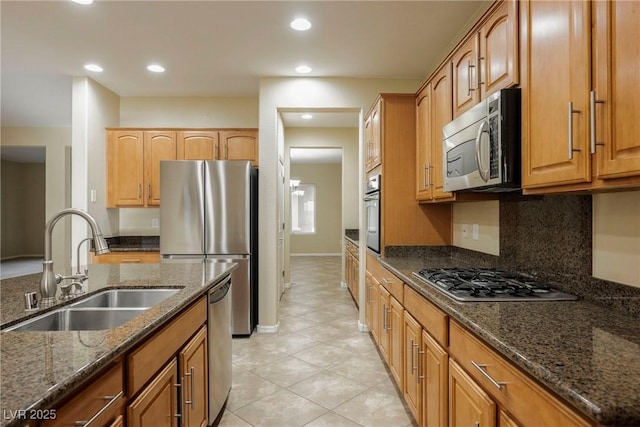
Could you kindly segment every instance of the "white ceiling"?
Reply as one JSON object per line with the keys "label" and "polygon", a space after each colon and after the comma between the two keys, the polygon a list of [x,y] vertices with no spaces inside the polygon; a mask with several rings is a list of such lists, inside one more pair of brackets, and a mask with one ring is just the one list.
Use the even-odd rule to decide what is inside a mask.
{"label": "white ceiling", "polygon": [[[424,78],[459,31],[479,9],[486,9],[486,1],[218,1],[128,1],[98,0],[87,7],[68,1],[4,1],[0,2],[1,28],[1,121],[3,126],[71,126],[71,84],[73,76],[88,76],[122,97],[238,96],[257,97],[260,77],[295,76],[294,67],[304,63],[314,68],[308,76],[367,78]],[[299,16],[307,17],[313,25],[309,32],[296,32],[289,27],[289,22]],[[168,71],[160,75],[148,72],[145,67],[150,62],[162,63]],[[99,63],[104,69],[103,73],[87,72],[82,66],[89,62]]]}

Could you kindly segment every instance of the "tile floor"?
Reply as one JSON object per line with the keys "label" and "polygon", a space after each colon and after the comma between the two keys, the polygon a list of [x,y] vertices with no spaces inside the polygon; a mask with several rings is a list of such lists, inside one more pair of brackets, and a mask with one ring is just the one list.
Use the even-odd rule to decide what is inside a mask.
{"label": "tile floor", "polygon": [[233,384],[219,427],[239,427],[254,426],[279,427],[312,426],[316,427],[369,426],[392,427],[415,426],[415,422],[406,407],[369,334],[360,332],[357,326],[358,312],[348,290],[340,286],[341,274],[341,257],[291,257],[291,285],[280,299],[280,331],[276,334],[254,334],[249,338],[233,339]]}

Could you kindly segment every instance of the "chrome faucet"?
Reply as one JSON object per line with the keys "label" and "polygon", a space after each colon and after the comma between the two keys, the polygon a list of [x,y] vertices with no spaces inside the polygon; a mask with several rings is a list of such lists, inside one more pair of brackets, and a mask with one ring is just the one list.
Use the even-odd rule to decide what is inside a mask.
{"label": "chrome faucet", "polygon": [[104,254],[109,252],[108,246],[96,221],[91,215],[81,209],[69,208],[61,211],[54,215],[47,223],[45,229],[45,258],[43,262],[43,271],[40,283],[41,302],[42,306],[49,306],[55,304],[55,297],[57,290],[57,285],[64,279],[80,280],[87,277],[83,274],[68,276],[64,276],[54,273],[52,255],[52,235],[53,229],[58,220],[67,215],[77,215],[85,219],[88,223],[92,232],[96,255]]}

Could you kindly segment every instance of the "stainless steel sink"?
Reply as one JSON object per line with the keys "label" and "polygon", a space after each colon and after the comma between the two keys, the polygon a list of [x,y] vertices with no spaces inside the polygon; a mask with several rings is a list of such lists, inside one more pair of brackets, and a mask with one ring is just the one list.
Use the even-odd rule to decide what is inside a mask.
{"label": "stainless steel sink", "polygon": [[72,304],[71,307],[77,308],[86,307],[129,308],[149,308],[177,293],[181,289],[153,288],[148,289],[117,289],[107,290],[97,293]]}
{"label": "stainless steel sink", "polygon": [[62,308],[43,315],[35,317],[5,329],[2,332],[15,331],[64,331],[87,330],[104,330],[114,328],[123,324],[148,309],[146,308]]}

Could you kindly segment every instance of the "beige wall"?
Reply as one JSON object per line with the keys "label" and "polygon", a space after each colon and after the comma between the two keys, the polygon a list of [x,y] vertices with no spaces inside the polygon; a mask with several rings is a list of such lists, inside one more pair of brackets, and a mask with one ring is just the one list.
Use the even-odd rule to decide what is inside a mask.
{"label": "beige wall", "polygon": [[[206,127],[249,128],[258,128],[258,99],[254,97],[163,97],[157,98],[123,97],[120,101],[119,127],[189,127],[202,128]],[[119,230],[118,235],[125,236],[156,236],[160,233],[159,228],[152,228],[152,221],[159,217],[159,208],[121,208],[116,210],[118,215]]]}
{"label": "beige wall", "polygon": [[633,191],[629,192],[622,192],[597,194],[593,196],[593,276],[599,278],[613,281],[633,286],[640,287],[640,191]]}
{"label": "beige wall", "polygon": [[[364,112],[368,111],[379,92],[394,92],[415,93],[422,81],[414,79],[389,80],[385,79],[312,78],[261,78],[260,83],[259,108],[260,167],[259,176],[259,198],[260,212],[259,225],[261,238],[259,252],[260,261],[259,270],[260,283],[258,331],[277,331],[278,327],[279,273],[277,261],[277,255],[273,249],[277,247],[278,231],[277,217],[278,159],[283,155],[284,147],[279,144],[277,128],[279,109],[304,109],[308,108],[359,111],[361,120]],[[359,132],[359,159],[362,159],[362,128]],[[358,163],[358,176],[363,177],[362,162]],[[359,210],[359,224],[363,224],[363,213]],[[359,322],[364,325],[364,312],[361,312]],[[359,293],[364,299],[364,292]],[[364,307],[363,300],[359,307]],[[365,273],[361,268],[361,276]],[[361,181],[358,188],[362,188]]]}
{"label": "beige wall", "polygon": [[[61,127],[2,127],[1,132],[1,139],[0,144],[4,146],[44,146],[46,150],[45,171],[45,219],[49,218],[59,211],[70,205],[71,190],[68,177],[70,173],[69,151],[71,144],[71,128]],[[56,227],[53,234],[53,260],[57,264],[69,262],[68,255],[71,251],[70,236],[67,221],[61,221]]]}
{"label": "beige wall", "polygon": [[21,163],[2,160],[1,166],[0,189],[2,210],[1,215],[1,239],[0,257],[3,259],[22,256],[42,256],[44,251],[45,201],[45,163]]}
{"label": "beige wall", "polygon": [[[599,194],[594,194],[592,200],[593,207],[592,214],[593,227],[592,248],[593,277],[639,287],[640,287],[640,191],[631,191]],[[454,232],[454,246],[461,247],[495,255],[499,253],[499,201],[456,203],[453,210]],[[462,238],[462,223],[479,222],[480,240],[475,243],[471,238],[471,229],[467,239]]]}
{"label": "beige wall", "polygon": [[[304,164],[290,164],[290,179],[298,179],[303,184],[316,184],[316,232],[312,234],[290,234],[290,255],[305,254],[325,254],[340,255],[342,251],[343,230],[342,225],[342,164]],[[290,227],[291,222],[289,219],[286,224]]]}

